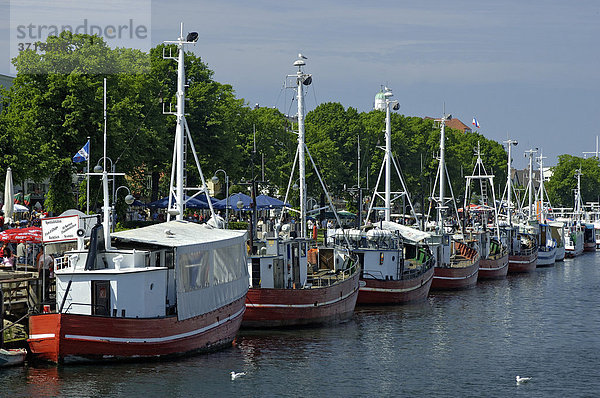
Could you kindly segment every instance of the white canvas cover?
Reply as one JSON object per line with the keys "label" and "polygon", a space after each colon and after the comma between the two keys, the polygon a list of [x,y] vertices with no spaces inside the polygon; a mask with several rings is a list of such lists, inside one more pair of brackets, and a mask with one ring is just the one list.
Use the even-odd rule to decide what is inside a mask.
{"label": "white canvas cover", "polygon": [[183,320],[215,310],[244,296],[248,289],[248,272],[246,264],[246,253],[245,242],[236,242],[232,245],[206,250],[199,247],[189,247],[177,248],[177,255],[176,270],[178,319]]}
{"label": "white canvas cover", "polygon": [[382,221],[381,224],[382,229],[387,230],[393,231],[397,231],[401,234],[403,238],[415,242],[419,242],[429,238],[431,234],[407,226],[392,222]]}
{"label": "white canvas cover", "polygon": [[248,272],[246,262],[246,232],[211,228],[205,225],[184,221],[171,221],[133,230],[119,232],[112,235],[117,241],[147,243],[175,248],[176,263],[175,270],[178,318],[182,320],[201,315],[224,306],[244,296],[248,289]]}

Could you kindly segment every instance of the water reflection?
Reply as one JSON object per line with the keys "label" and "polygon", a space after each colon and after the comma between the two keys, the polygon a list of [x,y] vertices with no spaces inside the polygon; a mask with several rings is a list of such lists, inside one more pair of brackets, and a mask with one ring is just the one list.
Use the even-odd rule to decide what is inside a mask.
{"label": "water reflection", "polygon": [[[352,321],[334,327],[275,331],[241,331],[234,347],[210,354],[158,362],[56,367],[28,367],[3,370],[3,394],[15,397],[44,396],[113,397],[128,395],[142,395],[147,397],[230,396],[468,396],[595,396],[600,386],[596,373],[600,363],[599,310],[600,254],[585,255],[530,274],[512,275],[505,279],[478,284],[474,289],[458,292],[436,293],[422,303],[407,306],[359,307]],[[516,374],[533,376],[535,383],[517,390],[514,380]],[[246,376],[232,383],[228,374],[231,370],[248,372]]]}

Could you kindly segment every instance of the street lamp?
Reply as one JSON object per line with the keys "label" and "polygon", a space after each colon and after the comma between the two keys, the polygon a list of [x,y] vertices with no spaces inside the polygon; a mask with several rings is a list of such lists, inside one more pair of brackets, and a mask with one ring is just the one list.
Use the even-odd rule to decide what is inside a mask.
{"label": "street lamp", "polygon": [[218,184],[219,180],[218,176],[216,175],[219,171],[223,173],[225,177],[226,191],[226,212],[225,217],[226,223],[226,227],[228,230],[228,225],[229,219],[228,215],[229,205],[229,178],[226,172],[222,169],[217,169],[219,170],[216,170],[211,180],[212,180],[213,184]]}
{"label": "street lamp", "polygon": [[118,192],[121,188],[125,188],[123,189],[127,190],[127,194],[125,198],[125,202],[127,205],[131,205],[135,201],[135,197],[132,195],[131,194],[129,188],[126,186],[119,186],[115,191],[115,193],[113,197],[113,203],[116,203]]}
{"label": "street lamp", "polygon": [[[114,190],[113,197],[112,216],[112,229],[114,233],[114,231],[116,223],[115,217],[116,209],[115,209],[117,198],[118,191],[123,187],[126,191],[127,189],[127,194],[125,198],[125,203],[128,205],[132,205],[135,200],[134,196],[132,196],[128,187],[124,186],[120,186]],[[113,183],[113,187],[114,189],[114,185]]]}

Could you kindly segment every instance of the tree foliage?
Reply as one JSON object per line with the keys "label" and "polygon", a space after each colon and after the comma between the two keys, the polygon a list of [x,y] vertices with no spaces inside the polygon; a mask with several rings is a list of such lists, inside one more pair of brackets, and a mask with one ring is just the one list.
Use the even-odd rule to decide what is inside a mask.
{"label": "tree foliage", "polygon": [[558,207],[574,207],[574,191],[577,187],[576,170],[580,170],[582,175],[580,178],[581,184],[581,196],[583,201],[597,201],[600,196],[600,166],[598,158],[594,157],[586,159],[570,155],[565,154],[559,156],[559,163],[551,169],[553,173],[546,186],[548,195],[553,206]]}
{"label": "tree foliage", "polygon": [[[127,185],[136,197],[151,201],[168,194],[176,116],[163,114],[163,110],[176,103],[177,79],[177,63],[171,59],[163,59],[163,54],[175,56],[178,49],[172,45],[159,45],[147,54],[133,49],[111,49],[98,37],[63,32],[59,37],[49,36],[46,45],[49,50],[43,53],[24,51],[13,61],[18,72],[11,89],[5,93],[4,106],[0,118],[0,148],[4,154],[0,162],[0,173],[10,165],[17,181],[51,179],[46,206],[56,213],[74,205],[74,192],[79,191],[81,207],[86,189],[72,184],[73,173],[82,171],[83,163],[74,165],[70,159],[90,137],[92,167],[101,162],[103,142],[103,79],[107,79],[107,155],[117,171],[127,173],[127,178],[119,177],[114,185]],[[287,186],[297,145],[296,126],[277,110],[270,108],[250,108],[243,99],[237,98],[233,86],[215,81],[212,70],[195,54],[186,53],[186,117],[205,177],[209,178],[219,169],[225,170],[230,179],[231,192],[245,187],[235,184],[255,178],[267,180],[260,186],[274,195],[283,195]],[[333,102],[321,104],[306,115],[306,144],[330,191],[336,196],[354,200],[347,189],[359,184],[372,190],[380,173],[383,152],[379,147],[384,145],[385,113],[380,111],[363,112]],[[392,113],[391,120],[393,153],[412,196],[427,196],[431,191],[437,168],[440,132],[433,120]],[[446,130],[447,163],[455,194],[460,195],[464,188],[464,175],[470,174],[475,160],[473,149],[480,143],[488,171],[503,185],[506,178],[506,156],[501,145],[478,134]],[[307,183],[309,195],[317,197],[320,186],[307,155]],[[199,185],[200,181],[192,154],[187,152],[187,185]],[[100,201],[99,181],[93,179],[90,184],[92,203]],[[393,190],[402,190],[394,170]],[[359,147],[361,155],[360,168],[357,154]],[[152,183],[149,190],[148,177]]]}

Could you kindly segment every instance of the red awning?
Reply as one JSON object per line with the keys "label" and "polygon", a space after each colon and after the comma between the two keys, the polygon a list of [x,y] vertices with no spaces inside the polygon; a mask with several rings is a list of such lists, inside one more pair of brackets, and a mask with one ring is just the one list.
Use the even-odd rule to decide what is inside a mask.
{"label": "red awning", "polygon": [[40,243],[42,242],[42,229],[39,227],[29,227],[27,228],[21,228],[11,229],[0,232],[0,241],[15,243],[27,242]]}

